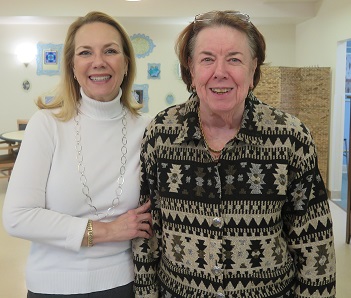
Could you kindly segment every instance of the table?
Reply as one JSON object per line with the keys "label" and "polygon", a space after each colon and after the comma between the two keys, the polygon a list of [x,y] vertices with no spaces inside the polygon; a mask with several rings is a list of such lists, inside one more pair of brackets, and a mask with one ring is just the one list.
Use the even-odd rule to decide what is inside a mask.
{"label": "table", "polygon": [[0,134],[0,139],[5,140],[5,141],[10,143],[17,142],[22,142],[24,135],[24,130],[18,130],[14,131],[7,132]]}

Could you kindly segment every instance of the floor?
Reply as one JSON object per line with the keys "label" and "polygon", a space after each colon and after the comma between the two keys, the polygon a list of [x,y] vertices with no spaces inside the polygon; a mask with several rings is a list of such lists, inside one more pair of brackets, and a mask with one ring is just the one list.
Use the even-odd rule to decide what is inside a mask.
{"label": "floor", "polygon": [[[0,298],[26,298],[26,291],[24,277],[25,263],[29,248],[29,242],[8,236],[4,230],[1,221],[0,226]],[[334,223],[335,244],[337,259],[337,298],[347,298],[351,297],[350,283],[351,269],[351,244],[345,244],[346,224],[346,213],[342,208],[333,202],[330,202],[331,211]],[[0,179],[0,214],[2,214],[2,207],[7,185],[6,179]]]}
{"label": "floor", "polygon": [[26,259],[29,249],[29,242],[27,241],[11,237],[7,235],[3,228],[2,219],[2,207],[7,185],[7,179],[0,179],[0,214],[1,218],[0,227],[0,288],[0,298],[26,298],[25,276],[24,272]]}

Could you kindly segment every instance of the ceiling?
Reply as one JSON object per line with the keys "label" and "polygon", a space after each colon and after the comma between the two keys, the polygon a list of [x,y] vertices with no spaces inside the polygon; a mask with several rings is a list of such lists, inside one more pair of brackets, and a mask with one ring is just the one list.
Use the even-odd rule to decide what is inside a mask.
{"label": "ceiling", "polygon": [[125,0],[116,0],[112,1],[108,0],[91,1],[71,0],[60,0],[56,2],[45,2],[41,0],[13,0],[9,5],[2,5],[0,13],[0,24],[54,24],[71,23],[77,16],[81,16],[92,10],[97,10],[106,12],[115,17],[123,23],[131,22],[136,23],[170,24],[186,24],[193,19],[193,16],[199,13],[214,10],[238,10],[249,14],[253,23],[257,25],[262,24],[297,24],[314,17],[318,10],[322,0],[179,0],[175,1],[171,0],[142,0],[138,2],[129,2]]}

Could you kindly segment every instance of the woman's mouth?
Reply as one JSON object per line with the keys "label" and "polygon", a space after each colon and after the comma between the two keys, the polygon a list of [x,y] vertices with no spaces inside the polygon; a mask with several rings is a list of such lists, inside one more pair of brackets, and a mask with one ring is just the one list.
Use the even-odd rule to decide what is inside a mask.
{"label": "woman's mouth", "polygon": [[232,90],[232,88],[210,88],[212,92],[216,93],[217,94],[224,94]]}
{"label": "woman's mouth", "polygon": [[93,82],[98,82],[110,80],[109,79],[112,77],[109,75],[105,76],[89,76],[90,80],[95,81]]}

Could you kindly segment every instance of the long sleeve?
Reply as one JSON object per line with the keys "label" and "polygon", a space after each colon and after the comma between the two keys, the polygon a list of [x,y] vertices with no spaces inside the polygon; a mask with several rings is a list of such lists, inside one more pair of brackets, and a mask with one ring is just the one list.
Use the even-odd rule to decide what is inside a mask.
{"label": "long sleeve", "polygon": [[24,141],[22,143],[11,178],[9,183],[3,210],[3,220],[5,228],[11,235],[33,241],[36,241],[76,251],[80,249],[83,235],[86,227],[87,219],[74,217],[67,213],[55,211],[50,208],[50,202],[47,201],[46,196],[51,194],[46,193],[49,174],[53,162],[57,133],[54,119],[46,113],[40,111],[33,116],[26,128]]}
{"label": "long sleeve", "polygon": [[295,152],[295,160],[291,163],[297,167],[292,170],[291,181],[289,181],[288,198],[283,218],[288,241],[288,245],[294,257],[297,270],[295,297],[323,297],[327,298],[335,297],[335,291],[336,265],[332,227],[332,222],[326,190],[319,171],[314,143],[310,140],[299,150]]}
{"label": "long sleeve", "polygon": [[146,131],[142,144],[141,153],[141,180],[140,205],[151,199],[152,205],[151,207],[153,228],[153,237],[149,239],[139,238],[133,239],[133,255],[134,261],[135,279],[134,283],[136,291],[136,297],[145,298],[158,298],[157,270],[161,254],[161,243],[162,227],[159,202],[158,198],[157,171],[157,163],[155,151],[155,138],[149,134],[152,129]]}

